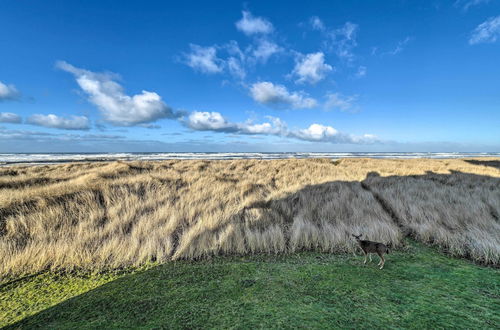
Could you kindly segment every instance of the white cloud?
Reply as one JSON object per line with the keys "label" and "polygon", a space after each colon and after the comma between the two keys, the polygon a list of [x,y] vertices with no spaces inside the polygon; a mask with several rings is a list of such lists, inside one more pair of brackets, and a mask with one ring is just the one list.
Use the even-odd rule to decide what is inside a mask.
{"label": "white cloud", "polygon": [[192,68],[201,72],[211,74],[215,73],[219,73],[223,71],[223,61],[217,57],[217,52],[216,48],[212,46],[208,47],[204,47],[194,44],[190,44],[191,51],[189,54],[185,54],[186,64]]}
{"label": "white cloud", "polygon": [[271,121],[260,124],[255,124],[250,121],[243,123],[234,123],[229,121],[218,112],[205,112],[193,111],[186,120],[182,123],[193,130],[204,131],[211,131],[229,133],[235,133],[255,135],[257,134],[268,135],[278,135],[286,130],[286,125],[278,118],[268,117]]}
{"label": "white cloud", "polygon": [[275,117],[267,116],[270,122],[266,122],[261,124],[253,124],[252,122],[248,121],[245,123],[238,125],[241,131],[245,134],[252,134],[275,135],[283,135],[283,136],[287,134],[287,125],[280,119]]}
{"label": "white cloud", "polygon": [[277,84],[276,85],[270,82],[259,82],[252,85],[250,89],[251,95],[254,100],[259,103],[277,107],[288,106],[294,109],[312,108],[318,105],[315,99],[306,96],[302,93],[295,92],[289,93],[285,86]]}
{"label": "white cloud", "polygon": [[295,130],[291,135],[300,139],[314,141],[323,141],[339,134],[337,130],[330,126],[326,126],[318,124],[312,124],[306,129]]}
{"label": "white cloud", "polygon": [[282,48],[280,47],[275,43],[271,41],[264,39],[259,39],[257,42],[257,47],[253,49],[252,53],[255,59],[260,60],[265,63],[271,56],[282,51]]}
{"label": "white cloud", "polygon": [[323,31],[325,30],[325,26],[324,24],[320,18],[316,16],[314,16],[310,18],[310,23],[313,29],[316,30]]}
{"label": "white cloud", "polygon": [[27,123],[29,124],[47,127],[52,128],[56,128],[70,130],[86,130],[90,128],[89,121],[87,117],[83,116],[71,116],[71,118],[67,118],[61,117],[53,114],[45,115],[39,114],[35,114],[27,118]]}
{"label": "white cloud", "polygon": [[247,35],[262,34],[270,34],[273,30],[273,24],[264,18],[260,17],[255,17],[248,11],[242,11],[242,17],[236,24],[237,29],[241,31]]}
{"label": "white cloud", "polygon": [[7,85],[5,84],[0,81],[0,101],[5,100],[13,100],[17,99],[20,95],[20,94],[14,85]]}
{"label": "white cloud", "polygon": [[362,136],[355,136],[342,133],[332,127],[319,124],[312,124],[306,129],[301,129],[289,132],[289,136],[302,140],[308,141],[319,142],[339,143],[356,144],[364,144],[378,142],[378,140],[375,135],[366,134]]}
{"label": "white cloud", "polygon": [[326,98],[327,99],[324,105],[325,109],[329,110],[338,109],[342,111],[355,111],[356,109],[354,103],[357,99],[357,95],[349,96],[343,96],[339,93],[327,93]]}
{"label": "white cloud", "polygon": [[88,100],[99,108],[105,120],[117,126],[131,126],[153,122],[159,119],[166,118],[172,119],[179,117],[180,113],[174,113],[172,109],[164,103],[159,95],[154,92],[143,91],[139,94],[131,96],[125,94],[122,86],[115,82],[111,74],[96,73],[75,67],[62,61],[57,63],[57,67],[65,71],[73,74],[79,86],[88,95]]}
{"label": "white cloud", "polygon": [[21,123],[22,121],[21,117],[18,115],[13,113],[7,112],[1,112],[0,115],[0,122],[5,123]]}
{"label": "white cloud", "polygon": [[495,17],[491,17],[484,22],[477,26],[472,33],[468,43],[472,45],[482,43],[491,43],[496,42],[500,34],[500,15]]}
{"label": "white cloud", "polygon": [[236,125],[229,122],[218,112],[205,112],[193,111],[189,116],[185,124],[190,128],[196,130],[205,131],[205,130],[225,132],[233,132],[237,131]]}
{"label": "white cloud", "polygon": [[265,135],[287,137],[305,141],[318,142],[356,144],[363,144],[379,142],[376,136],[368,134],[357,136],[342,133],[332,127],[319,124],[311,124],[308,128],[304,129],[289,130],[286,123],[279,118],[271,117],[267,117],[268,122],[258,124],[248,121],[241,123],[231,122],[225,118],[218,112],[206,112],[194,111],[185,119],[181,119],[181,123],[187,127],[197,131],[210,131],[224,133],[249,135]]}
{"label": "white cloud", "polygon": [[308,54],[304,56],[300,56],[298,60],[292,73],[300,78],[295,82],[300,83],[306,83],[314,84],[318,82],[324,78],[328,72],[333,70],[332,66],[329,65],[324,62],[324,55],[321,51],[320,52]]}

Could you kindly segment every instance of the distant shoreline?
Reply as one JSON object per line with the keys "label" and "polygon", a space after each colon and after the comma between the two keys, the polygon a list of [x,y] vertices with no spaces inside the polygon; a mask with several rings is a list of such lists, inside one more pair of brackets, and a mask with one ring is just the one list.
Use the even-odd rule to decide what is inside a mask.
{"label": "distant shoreline", "polygon": [[296,159],[327,158],[331,159],[354,158],[391,159],[454,159],[473,158],[500,157],[500,152],[172,152],[162,153],[156,152],[154,153],[0,153],[0,166],[19,165],[40,165],[79,162],[134,161],[188,160],[224,160],[247,159],[276,160],[274,159]]}

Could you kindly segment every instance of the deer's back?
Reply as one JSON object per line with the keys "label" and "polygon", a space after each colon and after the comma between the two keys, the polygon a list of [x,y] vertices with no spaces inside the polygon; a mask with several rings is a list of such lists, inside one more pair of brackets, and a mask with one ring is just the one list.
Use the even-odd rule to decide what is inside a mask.
{"label": "deer's back", "polygon": [[361,240],[360,243],[361,248],[366,252],[371,253],[386,253],[388,249],[386,245],[382,243],[374,242],[373,241]]}

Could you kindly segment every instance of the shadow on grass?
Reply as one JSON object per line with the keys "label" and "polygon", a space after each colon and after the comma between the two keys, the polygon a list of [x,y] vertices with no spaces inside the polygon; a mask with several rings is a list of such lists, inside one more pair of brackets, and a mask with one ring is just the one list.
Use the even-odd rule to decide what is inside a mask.
{"label": "shadow on grass", "polygon": [[226,328],[320,327],[351,328],[383,327],[464,328],[492,327],[500,321],[496,308],[498,301],[498,270],[483,268],[463,260],[451,259],[419,244],[411,243],[405,252],[397,252],[391,255],[386,269],[381,271],[373,264],[362,265],[362,257],[304,252],[286,256],[263,255],[244,257],[223,257],[196,262],[173,262],[145,271],[123,277],[79,296],[72,298],[12,325],[11,328]]}
{"label": "shadow on grass", "polygon": [[[157,327],[182,328],[209,328],[334,327],[339,328],[377,327],[468,328],[491,327],[500,323],[500,318],[497,312],[499,285],[498,269],[484,268],[463,260],[449,258],[417,243],[412,243],[404,250],[389,254],[385,269],[381,271],[374,264],[362,266],[362,257],[304,252],[291,255],[257,255],[242,257],[217,257],[210,260],[170,262],[145,271],[127,275],[78,296],[69,299],[13,324],[12,328],[115,328]],[[306,187],[282,199],[269,201],[252,207],[277,210],[277,216],[290,223],[296,213],[308,206],[304,196],[315,196],[318,209],[337,193],[349,190],[355,195],[361,189],[373,192],[374,188],[396,185],[402,178],[445,187],[463,181],[465,189],[473,189],[480,183],[498,190],[500,179],[489,177],[455,172],[451,174],[429,174],[404,177],[382,177],[373,172],[362,182],[332,182]],[[380,200],[374,195],[386,213],[401,227],[399,216],[384,200]]]}
{"label": "shadow on grass", "polygon": [[488,166],[500,169],[500,160],[487,160],[467,159],[466,162],[476,165]]}

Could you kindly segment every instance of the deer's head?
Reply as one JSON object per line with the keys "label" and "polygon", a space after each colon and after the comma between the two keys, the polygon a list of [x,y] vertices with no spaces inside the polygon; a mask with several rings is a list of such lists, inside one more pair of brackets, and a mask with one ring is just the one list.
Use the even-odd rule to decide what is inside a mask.
{"label": "deer's head", "polygon": [[358,241],[360,241],[360,239],[362,235],[363,234],[358,235],[350,234]]}

